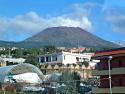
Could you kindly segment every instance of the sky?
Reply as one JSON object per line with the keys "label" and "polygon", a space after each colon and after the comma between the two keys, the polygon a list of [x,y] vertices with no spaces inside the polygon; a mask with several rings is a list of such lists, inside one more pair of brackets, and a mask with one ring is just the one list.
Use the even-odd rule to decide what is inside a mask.
{"label": "sky", "polygon": [[27,38],[49,27],[65,26],[74,27],[80,27],[89,32],[90,32],[95,35],[109,41],[116,42],[125,43],[125,0],[0,0],[0,40],[9,41],[16,41],[16,42],[25,40]]}

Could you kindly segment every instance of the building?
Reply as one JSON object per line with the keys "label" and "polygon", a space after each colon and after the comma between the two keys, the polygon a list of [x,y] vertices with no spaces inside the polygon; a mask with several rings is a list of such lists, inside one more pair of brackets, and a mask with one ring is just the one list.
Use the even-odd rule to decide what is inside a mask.
{"label": "building", "polygon": [[[72,71],[76,71],[80,73],[82,78],[90,78],[92,77],[91,72],[93,68],[93,67],[95,64],[95,62],[99,62],[100,61],[96,60],[91,61],[91,57],[95,54],[93,53],[85,53],[81,54],[77,53],[65,52],[60,52],[58,53],[54,53],[50,54],[40,55],[38,57],[39,62],[41,66],[41,70],[44,72],[46,73],[44,74],[50,74],[54,72],[62,72],[66,70]],[[89,65],[86,67],[84,64],[80,63],[85,61],[87,61]]]}
{"label": "building", "polygon": [[71,48],[59,47],[56,48],[62,51],[66,52],[79,53],[83,53],[85,51],[90,51],[90,48],[83,47]]}
{"label": "building", "polygon": [[6,57],[0,57],[0,66],[6,66],[11,65],[20,64],[25,62],[25,59],[23,58],[18,58]]}
{"label": "building", "polygon": [[0,60],[0,68],[2,66],[6,66],[6,62],[5,62],[2,60]]}
{"label": "building", "polygon": [[81,54],[77,53],[65,52],[58,52],[60,53],[56,53],[41,55],[39,55],[38,58],[40,64],[49,63],[49,64],[56,63],[61,63],[65,65],[68,64],[76,64],[84,61],[88,61],[88,63],[91,59],[91,57],[95,54],[93,53],[85,53]]}
{"label": "building", "polygon": [[[95,59],[99,59],[100,61],[100,62],[96,64],[96,71],[95,69],[92,73],[92,75],[97,76],[99,76],[98,85],[98,87],[94,87],[92,90],[93,93],[96,94],[109,94],[111,90],[113,94],[125,94],[125,46],[124,48],[120,48],[108,50],[96,52],[94,56],[92,57]],[[109,74],[111,73],[111,87],[113,88],[110,88],[109,81],[110,83],[110,78]],[[109,68],[110,66],[110,70],[109,72]],[[113,58],[108,58],[111,57]]]}
{"label": "building", "polygon": [[5,51],[7,49],[4,47],[0,47],[0,51]]}

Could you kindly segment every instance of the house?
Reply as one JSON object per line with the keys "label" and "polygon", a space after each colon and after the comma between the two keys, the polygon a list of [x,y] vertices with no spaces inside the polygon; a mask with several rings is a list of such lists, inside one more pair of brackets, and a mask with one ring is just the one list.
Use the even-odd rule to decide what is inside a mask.
{"label": "house", "polygon": [[7,49],[4,47],[0,47],[0,51],[5,51]]}
{"label": "house", "polygon": [[[99,59],[100,61],[101,62],[97,63],[95,68],[96,68],[92,73],[93,76],[99,76],[98,85],[98,87],[94,87],[92,90],[92,93],[97,94],[108,94],[112,91],[113,94],[125,94],[125,46],[124,48],[120,48],[108,50],[96,52],[94,56],[92,57],[95,59]],[[111,77],[110,76],[111,73]],[[109,79],[111,78],[111,80]],[[111,84],[110,83],[111,81]],[[111,86],[111,89],[110,87]]]}
{"label": "house", "polygon": [[83,47],[73,48],[68,48],[62,47],[58,47],[56,48],[62,51],[66,52],[79,53],[83,53],[85,51],[90,51],[90,48]]}
{"label": "house", "polygon": [[[52,74],[54,72],[62,72],[66,70],[71,71],[75,71],[79,73],[80,73],[81,77],[82,78],[86,78],[84,79],[91,78],[92,78],[91,72],[93,69],[95,64],[97,64],[94,62],[100,62],[97,60],[92,60],[91,62],[91,57],[95,54],[93,53],[85,53],[81,54],[79,53],[63,52],[59,52],[57,53],[47,54],[43,55],[39,55],[38,58],[38,62],[39,60],[41,70],[46,74]],[[88,66],[86,66],[82,63],[80,62],[84,62],[85,64],[85,61],[88,62]]]}
{"label": "house", "polygon": [[0,57],[0,66],[6,66],[11,65],[20,64],[25,62],[25,59],[23,58],[18,58],[6,57]]}
{"label": "house", "polygon": [[6,66],[6,62],[5,62],[2,60],[0,60],[0,68],[2,66]]}
{"label": "house", "polygon": [[91,58],[94,54],[95,53],[85,53],[81,54],[77,53],[65,52],[57,52],[59,53],[54,53],[50,54],[40,55],[38,56],[38,60],[40,64],[49,63],[47,64],[57,63],[61,63],[65,65],[68,64],[75,64],[86,61],[89,62],[90,62]]}

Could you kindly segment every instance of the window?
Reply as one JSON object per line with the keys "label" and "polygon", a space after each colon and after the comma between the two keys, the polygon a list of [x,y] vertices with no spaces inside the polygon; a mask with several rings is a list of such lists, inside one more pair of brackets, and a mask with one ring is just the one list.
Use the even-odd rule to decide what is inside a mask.
{"label": "window", "polygon": [[52,56],[52,61],[57,61],[57,56],[55,55],[56,56]]}
{"label": "window", "polygon": [[123,86],[123,85],[122,82],[123,84],[121,77],[119,80],[119,86]]}
{"label": "window", "polygon": [[64,61],[65,59],[65,54],[64,56]]}
{"label": "window", "polygon": [[45,62],[45,57],[41,57],[41,61],[42,63]]}
{"label": "window", "polygon": [[122,62],[123,61],[119,60],[119,67],[122,67]]}
{"label": "window", "polygon": [[100,63],[98,63],[95,65],[95,69],[100,70]]}
{"label": "window", "polygon": [[79,62],[79,57],[76,57],[76,61]]}
{"label": "window", "polygon": [[46,62],[51,62],[51,56],[47,56],[46,58]]}

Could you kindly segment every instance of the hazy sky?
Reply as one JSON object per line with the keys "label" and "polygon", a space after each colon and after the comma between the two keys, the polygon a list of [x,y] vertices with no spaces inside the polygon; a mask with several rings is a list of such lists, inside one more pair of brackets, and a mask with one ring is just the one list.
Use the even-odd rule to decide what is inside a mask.
{"label": "hazy sky", "polygon": [[125,40],[125,0],[0,0],[0,40],[13,41],[21,41],[39,32],[48,27],[57,26],[69,26],[80,27],[104,39],[111,41],[119,41],[124,42]]}

